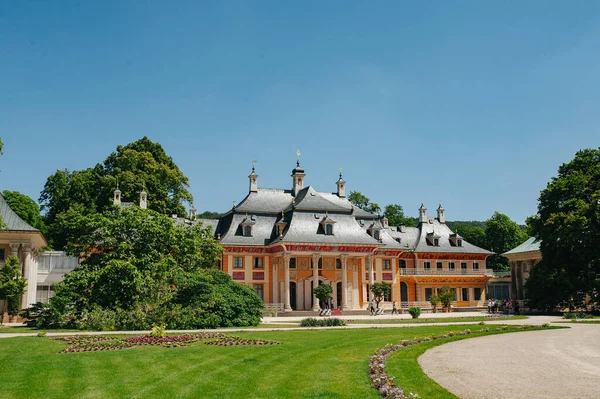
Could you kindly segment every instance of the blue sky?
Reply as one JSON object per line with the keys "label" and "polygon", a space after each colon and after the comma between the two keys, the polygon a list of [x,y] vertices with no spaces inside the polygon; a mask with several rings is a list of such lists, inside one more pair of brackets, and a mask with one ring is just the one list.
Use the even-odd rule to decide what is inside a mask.
{"label": "blue sky", "polygon": [[47,177],[57,169],[83,169],[101,161],[118,146],[146,136],[161,143],[188,177],[198,210],[224,211],[247,194],[251,160],[256,159],[260,187],[291,187],[290,173],[300,148],[307,183],[322,191],[334,191],[340,166],[349,189],[361,192],[379,204],[400,203],[414,217],[422,200],[432,214],[441,200],[449,220],[485,220],[498,210],[520,223],[536,211],[538,194],[563,162],[569,161],[579,149],[600,146],[600,1],[527,1],[483,2],[479,1],[385,2],[339,1],[265,2],[63,1],[57,2],[0,0],[0,135],[6,146],[0,161],[0,189],[18,190],[37,200]]}

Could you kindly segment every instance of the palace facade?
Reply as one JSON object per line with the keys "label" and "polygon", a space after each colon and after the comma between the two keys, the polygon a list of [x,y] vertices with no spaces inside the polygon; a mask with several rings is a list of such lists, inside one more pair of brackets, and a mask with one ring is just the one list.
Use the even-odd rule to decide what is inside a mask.
{"label": "palace facade", "polygon": [[244,199],[218,220],[200,219],[196,221],[212,226],[216,238],[225,250],[219,268],[231,275],[234,280],[253,287],[265,303],[285,311],[300,310],[317,310],[319,306],[313,295],[313,289],[319,284],[331,284],[334,291],[334,307],[344,310],[359,310],[367,308],[370,296],[369,285],[383,282],[391,285],[391,296],[386,298],[384,307],[390,307],[394,301],[404,308],[411,306],[429,306],[428,299],[443,286],[448,286],[455,290],[455,307],[481,306],[485,300],[486,284],[492,273],[485,268],[486,260],[492,253],[467,242],[445,224],[445,209],[440,205],[436,211],[436,217],[428,217],[426,207],[421,203],[417,227],[390,226],[387,219],[355,207],[346,197],[345,183],[340,172],[335,192],[320,192],[305,184],[305,171],[298,162],[291,175],[292,180],[290,189],[258,188],[258,175],[253,167],[249,177],[249,191]]}

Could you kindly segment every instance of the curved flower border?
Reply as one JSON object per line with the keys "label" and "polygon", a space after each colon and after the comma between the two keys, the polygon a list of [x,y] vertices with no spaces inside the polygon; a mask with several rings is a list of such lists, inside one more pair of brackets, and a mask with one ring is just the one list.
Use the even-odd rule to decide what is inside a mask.
{"label": "curved flower border", "polygon": [[[384,347],[378,350],[370,357],[369,368],[369,376],[372,386],[377,389],[381,396],[386,399],[400,399],[419,398],[418,394],[411,392],[407,394],[399,387],[395,383],[394,378],[388,375],[385,368],[385,362],[390,355],[403,348],[424,342],[440,339],[452,337],[456,335],[466,335],[471,334],[471,330],[467,329],[462,331],[424,337],[418,338],[411,340],[404,340],[397,344],[388,344]],[[516,330],[530,329],[534,328],[538,329],[548,327],[548,324],[542,325],[531,325],[515,326]],[[494,330],[497,331],[508,330],[509,326],[505,325]],[[490,331],[490,327],[478,330],[477,333],[485,333]]]}

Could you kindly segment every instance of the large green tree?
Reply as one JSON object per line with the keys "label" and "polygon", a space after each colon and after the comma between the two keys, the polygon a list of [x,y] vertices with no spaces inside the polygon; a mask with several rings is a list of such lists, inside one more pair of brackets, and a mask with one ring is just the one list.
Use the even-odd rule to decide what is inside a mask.
{"label": "large green tree", "polygon": [[56,285],[56,294],[50,303],[50,309],[36,310],[41,325],[56,327],[72,326],[102,328],[102,324],[90,324],[89,320],[98,319],[117,320],[107,328],[148,328],[152,323],[165,324],[171,328],[196,328],[258,324],[263,304],[252,288],[236,283],[225,273],[212,269],[223,251],[212,235],[211,229],[200,224],[190,226],[178,223],[167,216],[153,211],[133,207],[125,209],[111,208],[103,213],[80,216],[72,222],[81,226],[74,235],[68,237],[67,252],[84,258],[82,265],[64,277],[64,281]]}
{"label": "large green tree", "polygon": [[528,220],[531,230],[537,238],[541,239],[542,261],[534,267],[525,287],[531,306],[541,309],[552,309],[557,306],[574,308],[586,306],[586,298],[591,300],[592,306],[598,306],[600,287],[600,148],[582,150],[577,152],[573,160],[559,167],[557,177],[553,177],[546,187],[540,194],[537,214]]}
{"label": "large green tree", "polygon": [[417,227],[417,222],[414,218],[405,216],[402,205],[396,204],[390,204],[385,206],[383,215],[388,219],[389,225],[394,226],[400,226],[402,225],[410,227]]}
{"label": "large green tree", "polygon": [[123,201],[138,203],[140,192],[145,189],[148,193],[148,208],[167,215],[176,214],[182,216],[186,214],[185,205],[194,199],[188,190],[189,184],[188,179],[167,154],[159,143],[155,143],[145,137],[124,146],[120,146],[101,163],[87,169],[74,171],[60,170],[49,176],[39,199],[42,209],[45,213],[44,220],[48,228],[49,241],[57,249],[62,249],[67,243],[66,237],[70,233],[64,230],[61,221],[67,213],[71,217],[77,214],[81,216],[102,212],[112,205],[113,192],[118,184]]}
{"label": "large green tree", "polygon": [[381,211],[381,209],[379,205],[370,201],[370,199],[361,193],[357,191],[351,191],[348,196],[348,200],[357,207],[371,213],[377,213]]}
{"label": "large green tree", "polygon": [[450,228],[461,236],[468,242],[478,247],[488,249],[488,245],[486,237],[486,231],[484,228],[462,222],[457,222]]}
{"label": "large green tree", "polygon": [[509,270],[508,259],[501,255],[503,253],[517,246],[522,243],[527,239],[527,235],[523,229],[506,215],[496,212],[486,221],[485,238],[486,248],[496,253],[496,254],[489,257],[487,262],[489,267],[495,270]]}
{"label": "large green tree", "polygon": [[44,233],[46,233],[46,227],[43,221],[38,204],[28,196],[17,191],[4,190],[2,194],[11,209],[22,219],[33,227],[38,229]]}

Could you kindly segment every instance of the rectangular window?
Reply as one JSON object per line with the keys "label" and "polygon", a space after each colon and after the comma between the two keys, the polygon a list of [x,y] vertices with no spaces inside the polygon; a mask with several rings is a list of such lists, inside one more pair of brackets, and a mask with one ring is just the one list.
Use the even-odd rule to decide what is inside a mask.
{"label": "rectangular window", "polygon": [[261,300],[264,300],[263,293],[263,284],[254,284],[253,287],[257,294]]}
{"label": "rectangular window", "polygon": [[478,287],[474,288],[474,300],[478,301],[482,299],[481,298],[482,289]]}
{"label": "rectangular window", "polygon": [[4,262],[5,258],[5,250],[4,248],[0,248],[0,262]]}
{"label": "rectangular window", "polygon": [[448,266],[449,270],[455,270],[455,262],[449,262]]}
{"label": "rectangular window", "polygon": [[236,268],[243,268],[243,257],[234,257],[234,263],[233,267]]}
{"label": "rectangular window", "polygon": [[478,262],[474,262],[473,265],[473,270],[479,270],[479,264]]}
{"label": "rectangular window", "polygon": [[391,261],[388,259],[384,259],[383,262],[383,269],[386,270],[390,270],[391,268]]}
{"label": "rectangular window", "polygon": [[296,269],[296,258],[290,258],[289,263],[289,268],[292,269]]}
{"label": "rectangular window", "polygon": [[263,258],[261,257],[258,257],[254,258],[254,268],[257,268],[262,269],[263,267]]}
{"label": "rectangular window", "polygon": [[367,302],[370,302],[370,293],[369,284],[366,284],[366,298]]}
{"label": "rectangular window", "polygon": [[467,288],[462,288],[462,300],[465,301],[469,301],[469,289]]}
{"label": "rectangular window", "polygon": [[431,300],[430,299],[433,294],[433,289],[431,288],[425,288],[425,300],[427,301]]}
{"label": "rectangular window", "polygon": [[437,270],[439,271],[443,270],[443,262],[437,262],[436,265]]}
{"label": "rectangular window", "polygon": [[50,285],[40,285],[36,287],[36,302],[48,303],[50,299],[54,296],[54,286]]}
{"label": "rectangular window", "polygon": [[431,269],[431,262],[424,262],[424,269],[428,270]]}
{"label": "rectangular window", "polygon": [[[323,259],[321,258],[319,258],[318,263],[318,269],[321,270],[323,269]],[[311,262],[310,269],[312,270],[314,268],[313,264],[313,260],[311,257]]]}
{"label": "rectangular window", "polygon": [[406,260],[402,259],[400,261],[400,268],[405,269],[407,267]]}
{"label": "rectangular window", "polygon": [[461,262],[461,271],[466,271],[467,269],[467,262]]}
{"label": "rectangular window", "polygon": [[341,259],[336,259],[336,268],[337,270],[341,270],[342,268],[342,266]]}

